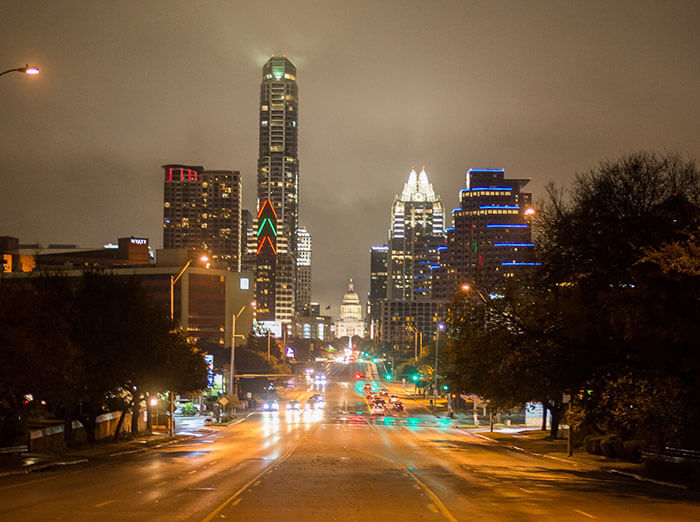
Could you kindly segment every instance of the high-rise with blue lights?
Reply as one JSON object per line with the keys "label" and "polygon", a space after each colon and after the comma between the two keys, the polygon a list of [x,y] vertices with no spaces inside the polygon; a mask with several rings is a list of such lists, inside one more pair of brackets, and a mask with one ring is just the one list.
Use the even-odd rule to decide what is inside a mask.
{"label": "high-rise with blue lights", "polygon": [[460,206],[452,210],[453,226],[447,229],[446,245],[440,249],[440,263],[435,269],[435,296],[448,300],[463,283],[475,284],[488,291],[494,291],[503,287],[508,279],[535,265],[530,225],[531,194],[521,190],[531,179],[506,179],[504,169],[470,169],[466,174],[466,187],[460,190]]}
{"label": "high-rise with blue lights", "polygon": [[435,192],[424,168],[419,174],[412,169],[401,193],[396,195],[392,206],[388,264],[387,298],[394,300],[411,300],[430,297],[432,293],[431,268],[438,260],[437,248],[444,244],[444,210],[439,197]]}

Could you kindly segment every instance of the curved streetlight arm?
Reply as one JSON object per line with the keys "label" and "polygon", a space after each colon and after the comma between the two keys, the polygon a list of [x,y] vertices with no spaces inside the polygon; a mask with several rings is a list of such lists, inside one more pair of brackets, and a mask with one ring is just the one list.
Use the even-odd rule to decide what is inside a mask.
{"label": "curved streetlight arm", "polygon": [[34,66],[27,65],[23,66],[25,67],[9,69],[0,73],[0,76],[14,72],[18,72],[23,74],[34,75],[39,74],[39,68]]}

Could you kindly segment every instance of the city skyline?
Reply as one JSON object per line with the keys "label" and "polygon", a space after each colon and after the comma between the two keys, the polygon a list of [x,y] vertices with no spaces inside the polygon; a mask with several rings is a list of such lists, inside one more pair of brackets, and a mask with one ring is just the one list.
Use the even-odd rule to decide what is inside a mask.
{"label": "city skyline", "polygon": [[[696,51],[700,44],[692,25],[700,8],[695,3],[561,6],[555,4],[498,6],[391,4],[361,4],[338,18],[333,9],[303,4],[288,14],[291,20],[270,21],[264,14],[271,7],[210,7],[150,5],[109,6],[70,2],[48,7],[10,1],[2,60],[6,68],[32,63],[42,68],[34,78],[3,77],[1,114],[5,124],[0,131],[3,235],[19,237],[22,242],[76,243],[89,248],[122,236],[148,237],[155,248],[161,247],[162,165],[172,161],[241,171],[244,208],[254,210],[259,70],[269,55],[286,53],[299,68],[304,98],[300,136],[301,185],[300,220],[314,237],[314,301],[335,306],[348,278],[353,277],[363,302],[369,286],[369,246],[385,242],[386,209],[409,167],[425,165],[447,209],[454,207],[468,168],[502,168],[519,178],[530,178],[535,202],[549,180],[565,186],[575,174],[635,150],[675,150],[698,158],[696,94],[700,76]],[[332,246],[340,228],[344,241]]]}

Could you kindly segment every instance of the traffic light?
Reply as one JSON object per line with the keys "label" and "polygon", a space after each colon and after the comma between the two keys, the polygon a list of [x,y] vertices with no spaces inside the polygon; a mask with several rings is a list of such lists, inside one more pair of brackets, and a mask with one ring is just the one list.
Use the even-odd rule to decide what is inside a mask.
{"label": "traffic light", "polygon": [[419,378],[419,375],[417,374],[413,374],[411,377],[412,381],[417,382]]}
{"label": "traffic light", "polygon": [[360,373],[355,373],[355,378],[356,380],[360,380],[362,378],[362,374]]}
{"label": "traffic light", "polygon": [[390,380],[392,379],[392,375],[388,373],[387,373],[385,377],[386,380]]}
{"label": "traffic light", "polygon": [[449,386],[447,385],[443,385],[442,387],[444,391],[447,391],[449,388]]}

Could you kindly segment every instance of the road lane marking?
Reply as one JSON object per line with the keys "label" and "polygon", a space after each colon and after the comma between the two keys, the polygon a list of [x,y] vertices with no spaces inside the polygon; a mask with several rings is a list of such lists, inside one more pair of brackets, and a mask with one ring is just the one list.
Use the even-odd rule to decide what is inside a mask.
{"label": "road lane marking", "polygon": [[524,488],[520,487],[517,489],[519,489],[524,492],[530,494],[534,494],[534,491]]}
{"label": "road lane marking", "polygon": [[[459,522],[451,513],[435,493],[421,480],[416,476],[411,467],[406,466],[388,458],[382,455],[377,454],[358,448],[354,448],[354,450],[389,462],[408,473],[413,480],[425,491],[442,514],[446,518],[451,522]],[[204,522],[208,522],[206,519]]]}
{"label": "road lane marking", "polygon": [[111,503],[115,502],[115,500],[113,498],[112,500],[108,500],[101,503],[99,503],[93,506],[97,508],[105,506]]}
{"label": "road lane marking", "polygon": [[597,517],[583,511],[576,509],[573,510],[573,511],[579,514],[589,518],[592,519],[597,519]]}
{"label": "road lane marking", "polygon": [[253,487],[254,487],[258,486],[261,482],[259,479],[254,485],[253,483]]}
{"label": "road lane marking", "polygon": [[437,513],[439,512],[437,507],[434,504],[430,503],[429,502],[428,507],[432,512]]}
{"label": "road lane marking", "polygon": [[237,498],[235,501],[232,502],[232,506],[236,506],[237,505],[242,501],[242,497]]}
{"label": "road lane marking", "polygon": [[[240,500],[239,495],[245,491],[254,483],[264,475],[270,472],[292,455],[292,454],[301,443],[303,441],[308,437],[307,433],[301,437],[280,457],[275,461],[271,462],[268,466],[246,483],[202,520],[202,522],[210,522],[215,517],[230,503],[236,500]],[[275,462],[275,466],[271,463]]]}
{"label": "road lane marking", "polygon": [[162,481],[160,482],[156,484],[155,483],[155,487],[160,487],[158,486],[164,485],[168,482],[166,481]]}
{"label": "road lane marking", "polygon": [[197,472],[199,470],[192,470],[187,473],[189,474],[193,474]]}

